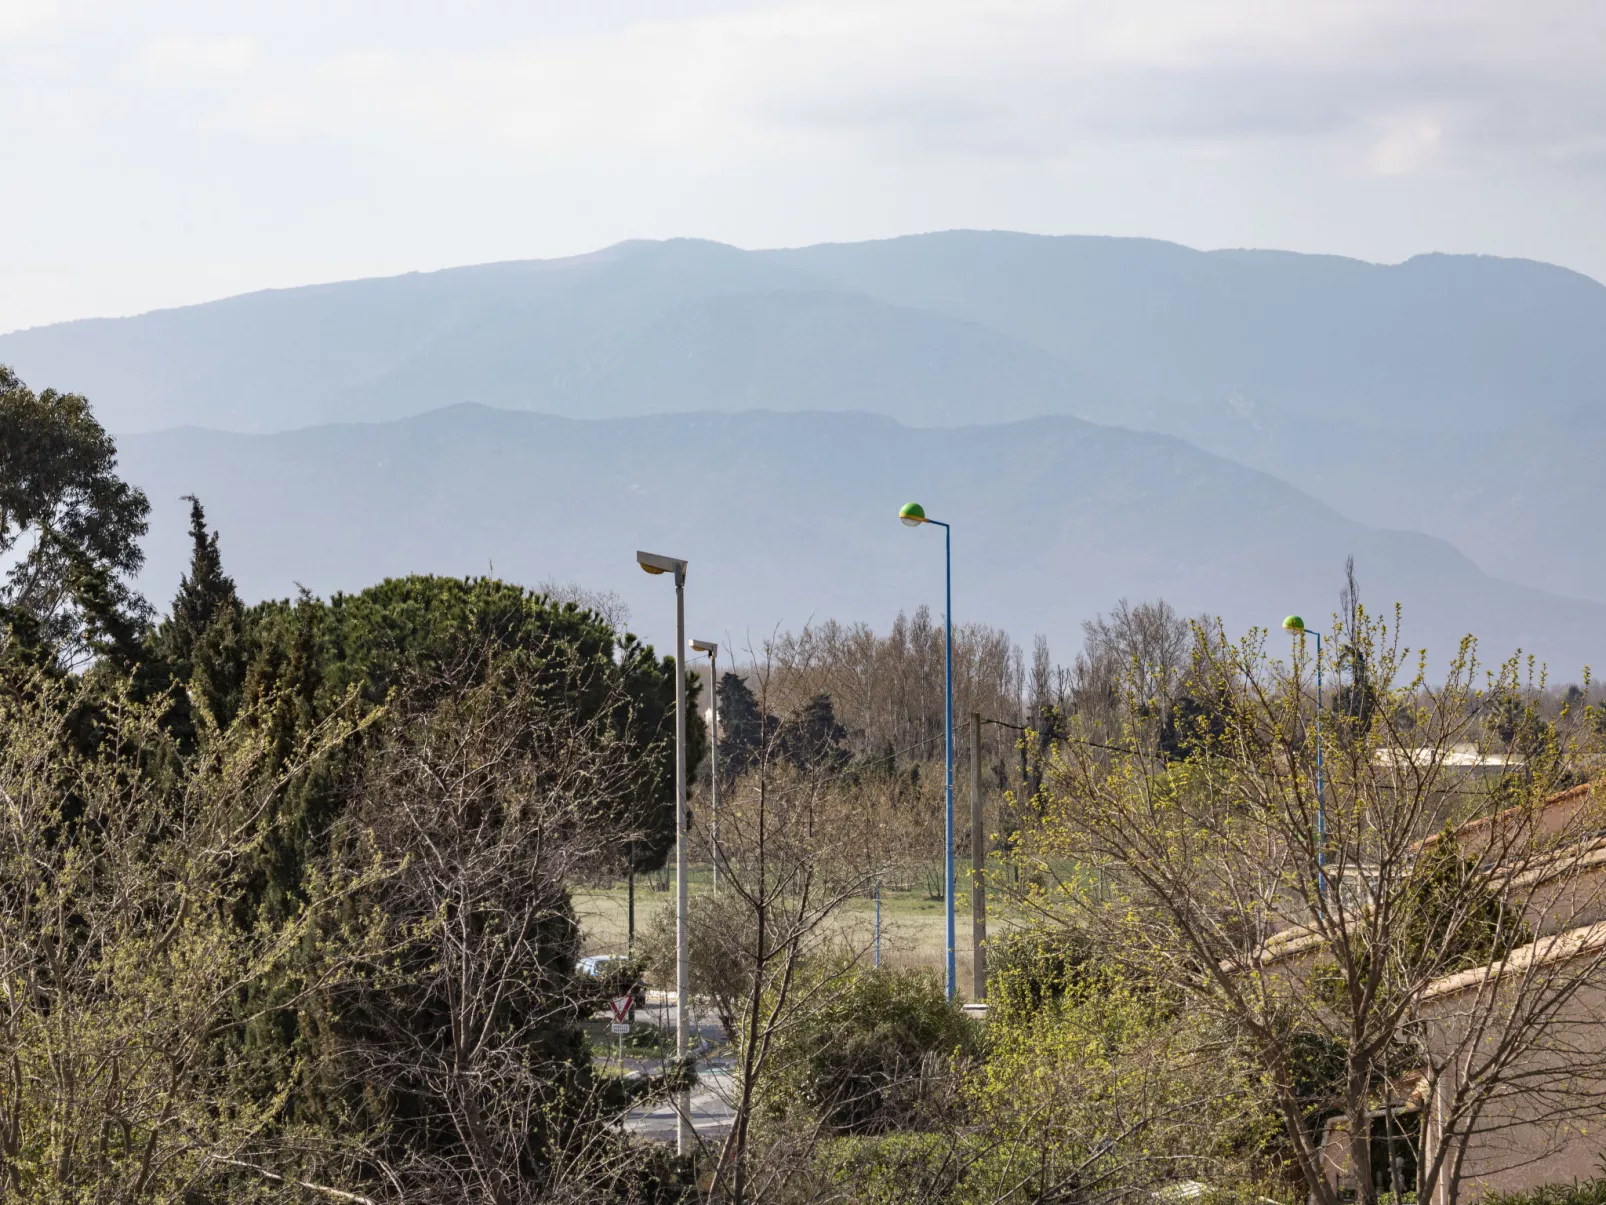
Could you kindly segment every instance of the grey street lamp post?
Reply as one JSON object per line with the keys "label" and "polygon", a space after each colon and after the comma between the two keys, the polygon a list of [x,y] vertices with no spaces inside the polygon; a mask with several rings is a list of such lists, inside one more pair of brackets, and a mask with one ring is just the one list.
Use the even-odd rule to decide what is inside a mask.
{"label": "grey street lamp post", "polygon": [[718,687],[717,661],[718,643],[692,639],[689,646],[693,651],[706,653],[710,661],[710,713],[711,814],[710,825],[712,872],[712,892],[717,895],[719,880],[718,812],[719,796],[718,725],[717,697]]}
{"label": "grey street lamp post", "polygon": [[946,772],[945,851],[946,959],[946,997],[952,1001],[956,994],[955,873],[954,846],[954,774],[951,579],[951,530],[948,523],[929,518],[919,503],[908,503],[900,509],[899,518],[906,526],[934,525],[943,528],[945,535],[945,746]]}
{"label": "grey street lamp post", "polygon": [[[688,1055],[688,1025],[690,984],[687,921],[688,901],[687,878],[687,847],[686,689],[682,650],[686,647],[684,612],[684,587],[687,564],[685,560],[638,551],[635,557],[642,569],[651,574],[674,574],[676,602],[675,715],[675,788],[674,792],[676,851],[676,1050],[678,1063],[683,1067]],[[678,1107],[677,1150],[682,1156],[691,1152],[693,1140],[689,1112],[689,1087],[681,1090]]]}
{"label": "grey street lamp post", "polygon": [[1316,776],[1318,896],[1324,903],[1327,895],[1327,879],[1325,867],[1325,809],[1324,804],[1321,729],[1322,687],[1322,638],[1319,630],[1307,629],[1300,615],[1289,615],[1282,623],[1284,629],[1302,636],[1308,632],[1316,638],[1316,678],[1317,692],[1315,714],[1315,766]]}

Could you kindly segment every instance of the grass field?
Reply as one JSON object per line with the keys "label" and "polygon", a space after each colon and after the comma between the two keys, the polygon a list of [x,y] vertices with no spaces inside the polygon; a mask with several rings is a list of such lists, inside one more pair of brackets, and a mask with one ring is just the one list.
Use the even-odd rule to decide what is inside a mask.
{"label": "grass field", "polygon": [[[942,901],[932,899],[921,889],[882,892],[882,965],[900,968],[925,968],[941,973],[945,959],[945,914]],[[628,952],[628,892],[623,882],[607,886],[575,889],[572,898],[582,926],[584,954],[624,954]],[[855,899],[835,913],[830,922],[836,933],[868,951],[874,936],[875,904],[873,898]],[[960,993],[968,998],[972,977],[972,934],[969,891],[963,888],[957,893],[956,940],[957,979]],[[636,888],[636,918],[638,935],[646,929],[651,915],[673,906],[672,878],[668,890],[654,890],[645,878],[638,878]],[[711,877],[706,869],[691,871],[687,890],[694,895],[711,890]],[[1008,925],[1008,917],[989,912],[989,931]]]}

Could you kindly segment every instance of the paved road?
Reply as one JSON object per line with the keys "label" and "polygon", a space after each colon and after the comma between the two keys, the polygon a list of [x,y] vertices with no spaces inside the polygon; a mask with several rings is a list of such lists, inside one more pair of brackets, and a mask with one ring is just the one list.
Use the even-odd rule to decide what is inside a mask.
{"label": "paved road", "polygon": [[[688,1111],[695,1133],[705,1141],[719,1140],[727,1133],[733,1123],[736,1088],[733,1059],[724,1043],[724,1034],[711,1010],[693,1005],[690,1029],[699,1078],[691,1096]],[[654,1107],[631,1110],[624,1123],[626,1131],[652,1141],[675,1142],[678,1112],[673,1101],[664,1101]],[[663,1029],[666,1034],[673,1035],[678,1017],[672,994],[651,993],[649,1001],[636,1011],[636,1021]],[[624,1065],[627,1076],[659,1074],[666,1068],[663,1056],[625,1056]],[[964,1007],[968,1015],[986,1020],[985,1004],[969,1004]]]}
{"label": "paved road", "polygon": [[[698,1082],[691,1092],[688,1112],[694,1132],[705,1141],[722,1138],[732,1126],[735,1094],[733,1062],[723,1044],[724,1034],[712,1012],[694,1005],[689,1019],[693,1050],[697,1057]],[[674,1101],[662,1101],[654,1106],[630,1111],[623,1125],[626,1131],[652,1141],[674,1142],[677,1134],[678,1112]],[[659,997],[637,1009],[636,1022],[656,1026],[672,1036],[679,1019],[673,998]],[[664,1057],[625,1056],[624,1064],[627,1075],[657,1074],[665,1068]]]}
{"label": "paved road", "polygon": [[[699,1067],[699,1081],[691,1094],[688,1112],[695,1134],[706,1142],[723,1138],[732,1126],[735,1085],[730,1066],[728,1061]],[[633,1110],[625,1119],[624,1127],[627,1132],[653,1141],[674,1142],[678,1131],[678,1111],[673,1101],[666,1101],[653,1108]]]}

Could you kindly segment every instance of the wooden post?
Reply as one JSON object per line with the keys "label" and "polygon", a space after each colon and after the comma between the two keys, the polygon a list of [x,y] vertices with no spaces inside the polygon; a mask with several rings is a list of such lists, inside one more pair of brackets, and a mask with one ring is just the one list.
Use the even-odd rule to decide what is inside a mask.
{"label": "wooden post", "polygon": [[973,957],[973,999],[979,1002],[986,999],[985,946],[986,942],[985,881],[986,836],[982,806],[980,740],[981,713],[971,713],[971,807]]}

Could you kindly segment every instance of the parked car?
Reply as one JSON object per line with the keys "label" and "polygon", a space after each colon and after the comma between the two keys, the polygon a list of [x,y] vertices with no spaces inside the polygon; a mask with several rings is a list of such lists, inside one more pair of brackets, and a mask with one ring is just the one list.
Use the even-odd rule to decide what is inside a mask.
{"label": "parked car", "polygon": [[576,969],[578,974],[592,978],[605,978],[612,972],[627,965],[631,960],[625,955],[595,955],[581,958],[577,963]]}

